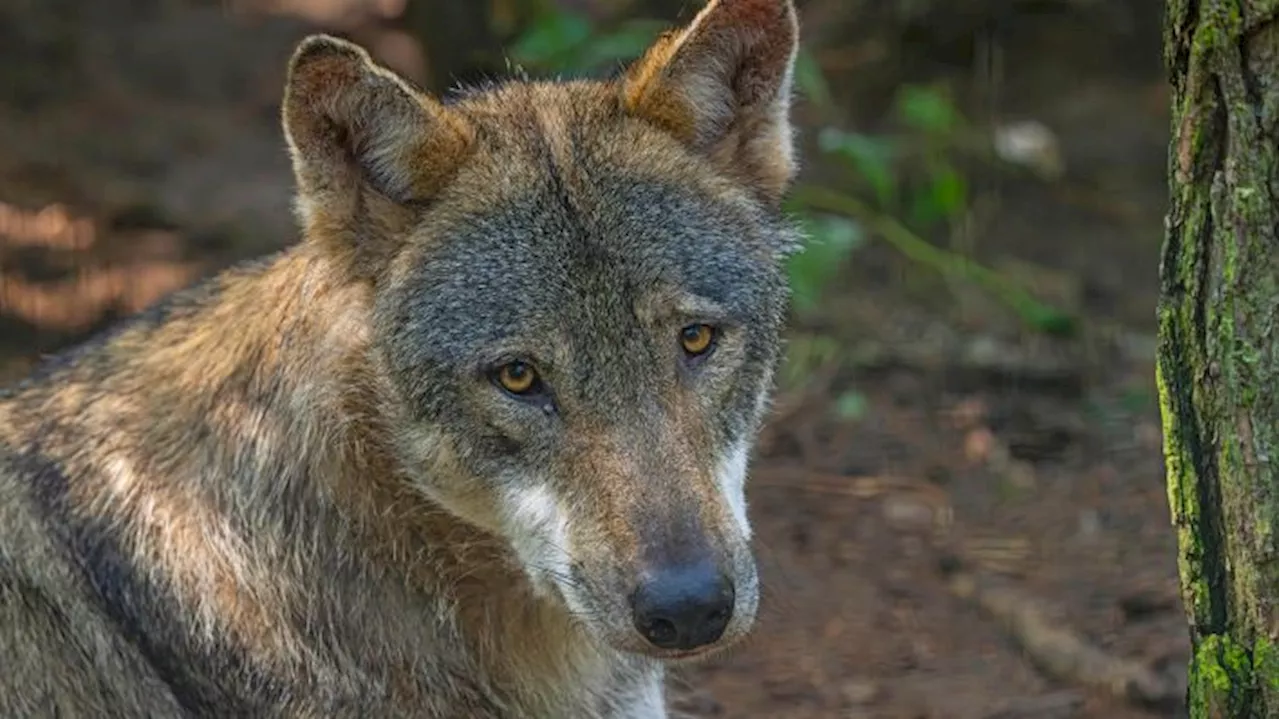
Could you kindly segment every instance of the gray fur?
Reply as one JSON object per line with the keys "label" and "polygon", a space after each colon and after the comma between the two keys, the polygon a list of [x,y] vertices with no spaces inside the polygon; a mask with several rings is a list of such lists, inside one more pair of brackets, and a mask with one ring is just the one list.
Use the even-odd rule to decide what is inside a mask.
{"label": "gray fur", "polygon": [[[791,151],[743,133],[760,124],[762,137],[789,136],[772,104],[758,117],[745,107],[714,156],[666,131],[670,107],[628,109],[612,83],[512,83],[443,106],[421,98],[351,45],[323,38],[307,40],[295,58],[284,118],[299,182],[304,241],[274,257],[227,270],[45,364],[0,400],[0,717],[415,717],[660,719],[664,665],[682,658],[646,645],[632,626],[627,601],[644,571],[664,563],[707,558],[735,581],[737,606],[720,648],[748,633],[759,591],[737,482],[764,410],[780,348],[787,297],[783,260],[797,238],[770,198]],[[720,34],[744,23],[743,37],[764,37],[785,67],[759,69],[758,83],[789,80],[795,14],[786,0],[718,0],[703,13]],[[533,400],[510,396],[492,383],[493,369],[516,358],[536,365],[548,390]],[[678,343],[680,328],[695,322],[715,325],[720,344],[703,358],[686,358]],[[361,101],[370,87],[397,118],[427,113],[407,131]],[[731,58],[751,59],[751,46],[734,40]],[[739,132],[744,156],[722,151]],[[699,52],[714,55],[715,43],[699,38]]]}

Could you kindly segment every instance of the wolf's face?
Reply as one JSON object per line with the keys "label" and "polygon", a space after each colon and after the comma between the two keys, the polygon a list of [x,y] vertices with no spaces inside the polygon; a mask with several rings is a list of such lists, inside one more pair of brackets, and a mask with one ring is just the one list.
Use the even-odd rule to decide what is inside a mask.
{"label": "wolf's face", "polygon": [[646,166],[642,153],[627,150],[652,130],[620,127],[598,140],[582,139],[567,157],[539,156],[539,148],[502,147],[497,165],[460,171],[459,185],[501,188],[506,170],[540,180],[485,197],[464,213],[448,206],[425,214],[422,243],[393,274],[380,302],[378,329],[400,387],[425,429],[447,441],[468,479],[463,493],[483,487],[483,522],[507,535],[532,578],[559,591],[577,614],[619,646],[684,652],[745,631],[754,613],[756,590],[743,490],[748,451],[761,414],[777,354],[786,288],[777,257],[791,235],[776,220],[727,188],[673,176],[669,168]]}
{"label": "wolf's face", "polygon": [[375,286],[371,321],[376,349],[395,389],[400,445],[419,490],[460,516],[506,539],[533,585],[564,605],[598,638],[620,650],[667,658],[691,656],[742,637],[753,623],[758,594],[743,487],[750,449],[763,412],[779,350],[787,292],[781,261],[796,239],[777,211],[777,201],[792,172],[786,103],[796,35],[794,11],[785,0],[720,0],[709,5],[687,29],[662,39],[621,81],[605,83],[511,84],[440,106],[369,63],[361,51],[332,39],[307,41],[295,57],[284,111],[300,186],[300,211],[310,236],[328,244],[356,277]]}

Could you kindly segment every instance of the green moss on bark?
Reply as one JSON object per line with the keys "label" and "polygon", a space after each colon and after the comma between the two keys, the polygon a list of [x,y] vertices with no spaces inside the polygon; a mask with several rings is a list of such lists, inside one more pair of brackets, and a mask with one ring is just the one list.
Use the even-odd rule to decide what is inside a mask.
{"label": "green moss on bark", "polygon": [[1173,95],[1173,131],[1169,166],[1171,206],[1162,258],[1157,375],[1163,421],[1169,502],[1179,544],[1179,566],[1194,648],[1188,696],[1192,717],[1271,717],[1277,714],[1276,598],[1277,590],[1277,300],[1277,100],[1277,3],[1273,0],[1169,0],[1165,44]]}
{"label": "green moss on bark", "polygon": [[1258,713],[1257,699],[1269,688],[1274,692],[1277,679],[1275,674],[1276,646],[1263,638],[1252,647],[1242,647],[1227,636],[1209,635],[1200,639],[1191,666],[1189,695],[1192,719],[1233,719],[1237,717],[1260,717],[1266,715]]}

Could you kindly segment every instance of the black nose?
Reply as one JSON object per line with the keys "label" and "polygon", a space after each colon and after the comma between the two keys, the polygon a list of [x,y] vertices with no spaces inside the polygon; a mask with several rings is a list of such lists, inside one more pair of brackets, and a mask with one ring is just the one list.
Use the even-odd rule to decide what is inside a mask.
{"label": "black nose", "polygon": [[632,598],[634,624],[642,636],[653,645],[662,649],[691,650],[717,641],[722,635],[732,615],[735,596],[732,582],[713,566],[700,564],[667,568],[653,575],[641,585]]}

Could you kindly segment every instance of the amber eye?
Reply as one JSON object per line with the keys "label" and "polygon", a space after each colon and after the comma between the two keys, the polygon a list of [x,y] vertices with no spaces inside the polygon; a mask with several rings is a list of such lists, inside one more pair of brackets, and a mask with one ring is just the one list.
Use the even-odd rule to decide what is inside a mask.
{"label": "amber eye", "polygon": [[496,380],[501,387],[512,394],[521,395],[529,393],[538,386],[538,375],[532,366],[520,361],[514,361],[501,366],[496,373]]}
{"label": "amber eye", "polygon": [[698,356],[707,353],[713,346],[715,338],[715,328],[706,324],[695,324],[684,327],[680,333],[680,341],[683,349],[689,356]]}

